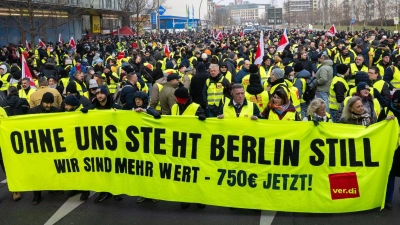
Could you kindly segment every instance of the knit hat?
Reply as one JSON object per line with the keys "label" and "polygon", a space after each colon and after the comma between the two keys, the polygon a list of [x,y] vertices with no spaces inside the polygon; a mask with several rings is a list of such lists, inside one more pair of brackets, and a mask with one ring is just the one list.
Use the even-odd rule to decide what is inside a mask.
{"label": "knit hat", "polygon": [[286,76],[287,76],[293,71],[294,71],[292,66],[285,66],[284,70],[285,68],[285,73],[284,71],[285,75]]}
{"label": "knit hat", "polygon": [[202,53],[201,58],[203,59],[207,59],[208,57],[209,56],[205,53]]}
{"label": "knit hat", "polygon": [[355,84],[357,84],[361,82],[364,82],[368,84],[370,83],[370,81],[369,77],[367,73],[362,71],[360,71],[356,73],[355,76]]}
{"label": "knit hat", "polygon": [[294,66],[294,70],[295,72],[299,72],[303,70],[304,68],[302,64],[300,63],[296,63]]}
{"label": "knit hat", "polygon": [[92,67],[88,67],[87,69],[87,73],[91,72],[89,71],[94,71],[94,68]]}
{"label": "knit hat", "polygon": [[80,104],[80,103],[76,96],[72,95],[70,95],[66,97],[64,101],[66,105],[75,106],[79,106]]}
{"label": "knit hat", "polygon": [[394,93],[392,98],[394,103],[400,103],[400,90],[396,90]]}
{"label": "knit hat", "polygon": [[382,54],[382,58],[387,56],[390,57],[390,53],[386,51]]}
{"label": "knit hat", "polygon": [[280,79],[284,78],[284,72],[283,70],[279,68],[276,68],[271,71],[273,72],[275,77],[277,78],[275,79]]}
{"label": "knit hat", "polygon": [[187,99],[190,98],[188,91],[188,89],[183,86],[181,87],[180,87],[177,89],[176,89],[174,93],[175,97],[183,99]]}
{"label": "knit hat", "polygon": [[48,103],[52,103],[50,104],[54,103],[54,96],[51,92],[47,92],[43,94],[41,102]]}
{"label": "knit hat", "polygon": [[98,86],[98,85],[95,79],[90,79],[89,82],[89,89],[93,88],[97,88]]}
{"label": "knit hat", "polygon": [[102,85],[98,87],[96,91],[96,92],[100,92],[106,95],[107,97],[109,94],[109,92],[106,86]]}
{"label": "knit hat", "polygon": [[172,61],[167,61],[166,65],[166,69],[173,69],[174,65],[173,65]]}
{"label": "knit hat", "polygon": [[167,77],[167,81],[170,81],[175,79],[179,79],[182,77],[175,73],[171,73],[173,74],[169,74]]}
{"label": "knit hat", "polygon": [[264,55],[263,57],[263,61],[264,63],[267,59],[271,59],[270,58],[268,55]]}
{"label": "knit hat", "polygon": [[249,68],[249,71],[251,74],[255,73],[253,74],[258,73],[258,66],[254,64],[251,64]]}
{"label": "knit hat", "polygon": [[368,84],[364,82],[361,82],[357,84],[357,92],[361,92],[359,91],[366,89],[370,89],[369,85]]}
{"label": "knit hat", "polygon": [[66,93],[78,93],[76,85],[74,82],[72,82],[68,84],[66,88]]}
{"label": "knit hat", "polygon": [[251,75],[250,73],[249,82],[250,84],[255,83],[257,83],[261,84],[260,76],[258,74],[254,73],[252,73]]}
{"label": "knit hat", "polygon": [[340,64],[338,65],[337,66],[337,73],[343,75],[348,71],[348,66],[344,64]]}
{"label": "knit hat", "polygon": [[6,72],[7,74],[7,69],[6,65],[0,65],[0,69],[3,69],[5,74]]}
{"label": "knit hat", "polygon": [[16,71],[11,74],[13,79],[18,80],[22,78],[22,71],[20,70],[18,70]]}

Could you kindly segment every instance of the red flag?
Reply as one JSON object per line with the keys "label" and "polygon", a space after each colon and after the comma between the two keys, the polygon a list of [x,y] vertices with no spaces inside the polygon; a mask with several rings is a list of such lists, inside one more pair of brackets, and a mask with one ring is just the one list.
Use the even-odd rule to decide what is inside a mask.
{"label": "red flag", "polygon": [[239,37],[243,37],[244,35],[243,31],[240,31],[239,35],[241,36]]}
{"label": "red flag", "polygon": [[60,32],[59,36],[58,41],[62,46],[63,42],[62,37]]}
{"label": "red flag", "polygon": [[69,42],[69,44],[71,47],[72,48],[75,50],[76,49],[76,45],[73,37],[72,36]]}
{"label": "red flag", "polygon": [[164,48],[164,52],[167,57],[168,59],[170,55],[170,52],[168,44],[168,40],[167,40],[165,45]]}
{"label": "red flag", "polygon": [[260,39],[258,45],[255,58],[254,64],[259,65],[261,65],[263,61],[264,53],[264,44],[263,35],[263,31],[261,31],[260,35]]}
{"label": "red flag", "polygon": [[289,44],[289,41],[287,36],[286,29],[285,29],[283,34],[282,35],[278,45],[277,51],[279,52],[283,52],[284,48]]}
{"label": "red flag", "polygon": [[335,36],[335,35],[337,32],[336,27],[335,29],[334,23],[329,29],[326,34],[326,35],[331,36]]}
{"label": "red flag", "polygon": [[220,30],[219,33],[218,33],[216,38],[217,40],[221,40],[223,37],[222,33]]}
{"label": "red flag", "polygon": [[39,45],[44,49],[46,49],[46,47],[45,43],[40,40],[42,39],[39,39]]}
{"label": "red flag", "polygon": [[22,53],[22,79],[26,77],[30,79],[30,84],[31,88],[37,89],[36,88],[36,86],[30,71],[24,56]]}
{"label": "red flag", "polygon": [[26,41],[26,48],[29,52],[31,49],[30,50],[30,45],[27,39]]}

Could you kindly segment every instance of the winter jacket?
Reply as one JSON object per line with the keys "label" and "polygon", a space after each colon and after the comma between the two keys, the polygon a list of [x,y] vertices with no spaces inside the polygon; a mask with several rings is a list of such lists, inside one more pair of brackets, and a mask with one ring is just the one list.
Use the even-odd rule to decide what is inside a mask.
{"label": "winter jacket", "polygon": [[309,78],[310,80],[311,74],[308,70],[303,69],[302,71],[298,72],[295,76],[296,81],[295,81],[294,85],[298,90],[298,94],[300,99],[302,99],[303,89],[303,83],[302,79],[306,79],[306,80],[305,84]]}
{"label": "winter jacket", "polygon": [[42,67],[41,74],[41,75],[46,77],[47,79],[51,76],[52,76],[57,80],[59,80],[59,77],[58,70],[55,65],[54,63],[47,63]]}
{"label": "winter jacket", "polygon": [[203,63],[199,63],[197,67],[197,69],[196,74],[192,77],[189,89],[189,92],[193,102],[194,102],[200,105],[205,109],[206,105],[206,103],[203,98],[203,90],[206,83],[206,81],[209,77],[210,75],[209,74],[206,70],[205,66]]}
{"label": "winter jacket", "polygon": [[132,109],[134,106],[134,95],[138,90],[136,84],[131,84],[131,83],[127,81],[125,85],[122,89],[121,91],[121,95],[120,100],[123,105],[123,109]]}
{"label": "winter jacket", "polygon": [[8,116],[12,116],[21,115],[27,114],[27,113],[29,109],[29,104],[26,99],[22,98],[18,98],[20,97],[17,95],[13,95],[11,96],[7,96],[7,106],[3,107],[5,111],[6,111]]}
{"label": "winter jacket", "polygon": [[235,82],[241,84],[242,82],[242,80],[245,76],[250,74],[249,70],[247,69],[243,66],[242,65],[242,69],[237,73],[235,80]]}
{"label": "winter jacket", "polygon": [[27,113],[28,114],[32,114],[49,113],[60,112],[62,111],[58,108],[53,106],[51,106],[50,110],[46,110],[41,104],[39,105],[29,109]]}
{"label": "winter jacket", "polygon": [[333,63],[332,60],[328,59],[321,64],[321,66],[315,76],[317,80],[318,83],[317,90],[318,91],[329,93],[330,84],[331,84],[333,77],[333,66],[332,68]]}
{"label": "winter jacket", "polygon": [[30,97],[30,103],[29,101],[30,108],[32,108],[36,106],[39,106],[41,103],[42,98],[45,93],[48,92],[52,93],[54,96],[54,103],[51,105],[58,108],[61,106],[62,101],[62,97],[58,91],[56,89],[47,87],[48,86],[42,86],[38,88],[36,92],[32,93],[32,94]]}
{"label": "winter jacket", "polygon": [[168,82],[164,84],[163,88],[159,94],[159,98],[162,112],[162,115],[170,115],[172,106],[176,103],[176,100],[174,94],[175,91],[178,86],[179,85],[172,85],[172,84]]}
{"label": "winter jacket", "polygon": [[110,95],[107,96],[107,101],[105,106],[102,106],[99,101],[98,101],[96,97],[93,102],[88,108],[89,109],[105,110],[108,109],[121,109],[121,106],[115,103]]}
{"label": "winter jacket", "polygon": [[155,108],[157,107],[159,100],[159,96],[160,92],[159,90],[159,86],[163,86],[167,81],[167,78],[165,77],[163,77],[159,79],[153,84],[153,87],[151,91],[151,94],[150,107]]}
{"label": "winter jacket", "polygon": [[134,99],[139,98],[141,98],[143,102],[143,103],[141,106],[137,106],[135,101],[134,106],[132,109],[142,108],[146,110],[146,113],[154,117],[155,118],[160,118],[160,113],[154,109],[155,108],[149,106],[149,99],[147,94],[143,92],[139,91],[137,91],[134,95]]}

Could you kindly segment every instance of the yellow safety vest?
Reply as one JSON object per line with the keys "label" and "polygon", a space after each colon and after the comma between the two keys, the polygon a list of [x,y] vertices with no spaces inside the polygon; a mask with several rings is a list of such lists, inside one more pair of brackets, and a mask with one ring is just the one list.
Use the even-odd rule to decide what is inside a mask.
{"label": "yellow safety vest", "polygon": [[225,73],[225,78],[230,82],[232,82],[232,75],[230,71],[227,71],[226,75]]}
{"label": "yellow safety vest", "polygon": [[260,111],[263,111],[265,107],[267,107],[269,100],[269,95],[267,91],[264,91],[259,94],[255,95],[249,94],[247,91],[245,96],[248,102],[252,102],[256,104]]}
{"label": "yellow safety vest", "polygon": [[224,87],[223,86],[222,82],[224,78],[223,75],[217,83],[212,82],[211,84],[209,77],[206,81],[207,91],[207,97],[208,105],[212,105],[219,106],[220,101],[224,95],[223,92]]}
{"label": "yellow safety vest", "polygon": [[270,111],[267,119],[270,120],[277,121],[281,120],[282,121],[295,121],[296,119],[296,112],[286,112],[285,116],[281,119],[279,117],[275,112],[274,113],[272,109]]}
{"label": "yellow safety vest", "polygon": [[[387,112],[386,118],[387,117],[393,115],[394,115],[392,111],[388,110],[388,109],[386,106],[383,110],[386,112]],[[398,145],[400,145],[400,130],[399,128],[398,139]]]}
{"label": "yellow safety vest", "polygon": [[[304,94],[306,90],[306,84],[307,86],[306,79],[307,78],[295,78],[293,82],[294,83],[296,83],[297,79],[300,79],[302,84],[302,93]],[[306,101],[302,98],[300,98],[300,103],[306,103]]]}
{"label": "yellow safety vest", "polygon": [[270,73],[271,73],[273,67],[271,65],[267,72],[264,67],[265,66],[260,66],[259,71],[259,75],[260,73],[261,80],[264,85],[265,81],[266,83],[269,77],[270,77]]}
{"label": "yellow safety vest", "polygon": [[0,89],[0,91],[7,91],[7,90],[9,86],[9,82],[7,81],[10,75],[9,73],[4,73],[6,74],[1,75],[1,80],[3,83]]}
{"label": "yellow safety vest", "polygon": [[[229,102],[228,104],[224,104],[223,110],[223,114],[225,118],[234,118],[238,117],[243,118],[251,118],[249,117],[253,116],[254,104],[251,102],[247,102],[247,105],[242,105],[242,108],[240,112],[239,116],[237,116],[234,106],[229,106]],[[233,103],[233,100],[230,101]]]}
{"label": "yellow safety vest", "polygon": [[[161,111],[161,107],[160,102],[159,100],[158,102],[155,109],[158,111]],[[157,85],[159,93],[160,93],[163,87],[164,86],[158,83],[157,84]]]}
{"label": "yellow safety vest", "polygon": [[69,79],[71,78],[61,78],[59,82],[59,85],[64,86],[62,87],[66,88],[69,82]]}
{"label": "yellow safety vest", "polygon": [[400,89],[400,71],[396,66],[392,66],[393,74],[393,80],[392,78],[391,83],[396,89]]}
{"label": "yellow safety vest", "polygon": [[[368,67],[365,65],[362,66],[361,70],[359,70],[356,64],[357,63],[351,63],[350,66],[350,70],[352,75],[355,75],[357,72],[362,71],[368,73]],[[349,82],[348,83],[350,87],[354,87],[355,85],[355,79],[351,79],[347,81]]]}
{"label": "yellow safety vest", "polygon": [[250,74],[245,75],[242,79],[242,84],[241,82],[242,86],[243,84],[244,90],[247,90],[247,87],[250,83],[249,84]]}
{"label": "yellow safety vest", "polygon": [[28,94],[26,94],[24,89],[20,89],[18,92],[18,94],[20,98],[24,98],[27,99],[28,103],[30,102],[30,96],[37,90],[35,90],[31,88],[30,89],[28,92]]}
{"label": "yellow safety vest", "polygon": [[[200,105],[193,102],[185,109],[185,110],[181,115],[186,116],[195,116],[196,112]],[[180,115],[178,104],[174,104],[171,109],[171,115]]]}
{"label": "yellow safety vest", "polygon": [[[82,87],[78,82],[74,81],[76,85],[77,91],[81,94],[79,95],[84,96],[88,98],[89,98],[89,94],[88,91],[84,92],[83,93]],[[86,84],[83,82],[82,84],[86,87]]]}
{"label": "yellow safety vest", "polygon": [[339,76],[334,76],[333,80],[332,81],[330,86],[329,103],[329,108],[334,110],[338,110],[340,106],[340,103],[338,103],[336,98],[336,94],[334,90],[334,85],[338,82],[342,82],[345,86],[346,89],[344,94],[346,98],[346,94],[349,89],[349,86],[345,80],[345,79]]}
{"label": "yellow safety vest", "polygon": [[296,109],[296,111],[300,113],[301,111],[299,94],[298,93],[298,89],[291,84],[288,84],[285,79],[285,81],[286,82],[277,84],[272,87],[271,88],[269,92],[271,96],[273,94],[276,88],[281,87],[285,90],[289,99],[293,105]]}

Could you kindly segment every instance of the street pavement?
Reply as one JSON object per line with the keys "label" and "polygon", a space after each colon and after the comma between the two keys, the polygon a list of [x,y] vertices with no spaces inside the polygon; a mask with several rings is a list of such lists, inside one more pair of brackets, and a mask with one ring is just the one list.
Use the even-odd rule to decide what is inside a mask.
{"label": "street pavement", "polygon": [[[135,202],[137,197],[127,196],[120,202],[110,198],[101,203],[94,203],[94,199],[99,193],[93,193],[87,201],[81,202],[78,195],[69,199],[61,195],[54,195],[46,191],[42,192],[42,202],[37,206],[32,205],[33,192],[23,193],[23,197],[19,202],[14,202],[5,182],[0,184],[0,225],[40,225],[44,224],[71,225],[123,225],[127,224],[150,225],[162,224],[167,225],[214,225],[284,225],[384,225],[400,225],[400,198],[399,189],[400,179],[397,180],[393,205],[393,210],[381,210],[377,209],[360,212],[341,214],[318,214],[262,211],[258,210],[237,209],[209,206],[203,209],[192,203],[188,209],[181,209],[180,203],[160,201],[154,204],[150,199],[140,203]],[[0,173],[0,181],[5,180],[4,174]],[[241,196],[231,196],[239,198]]]}

